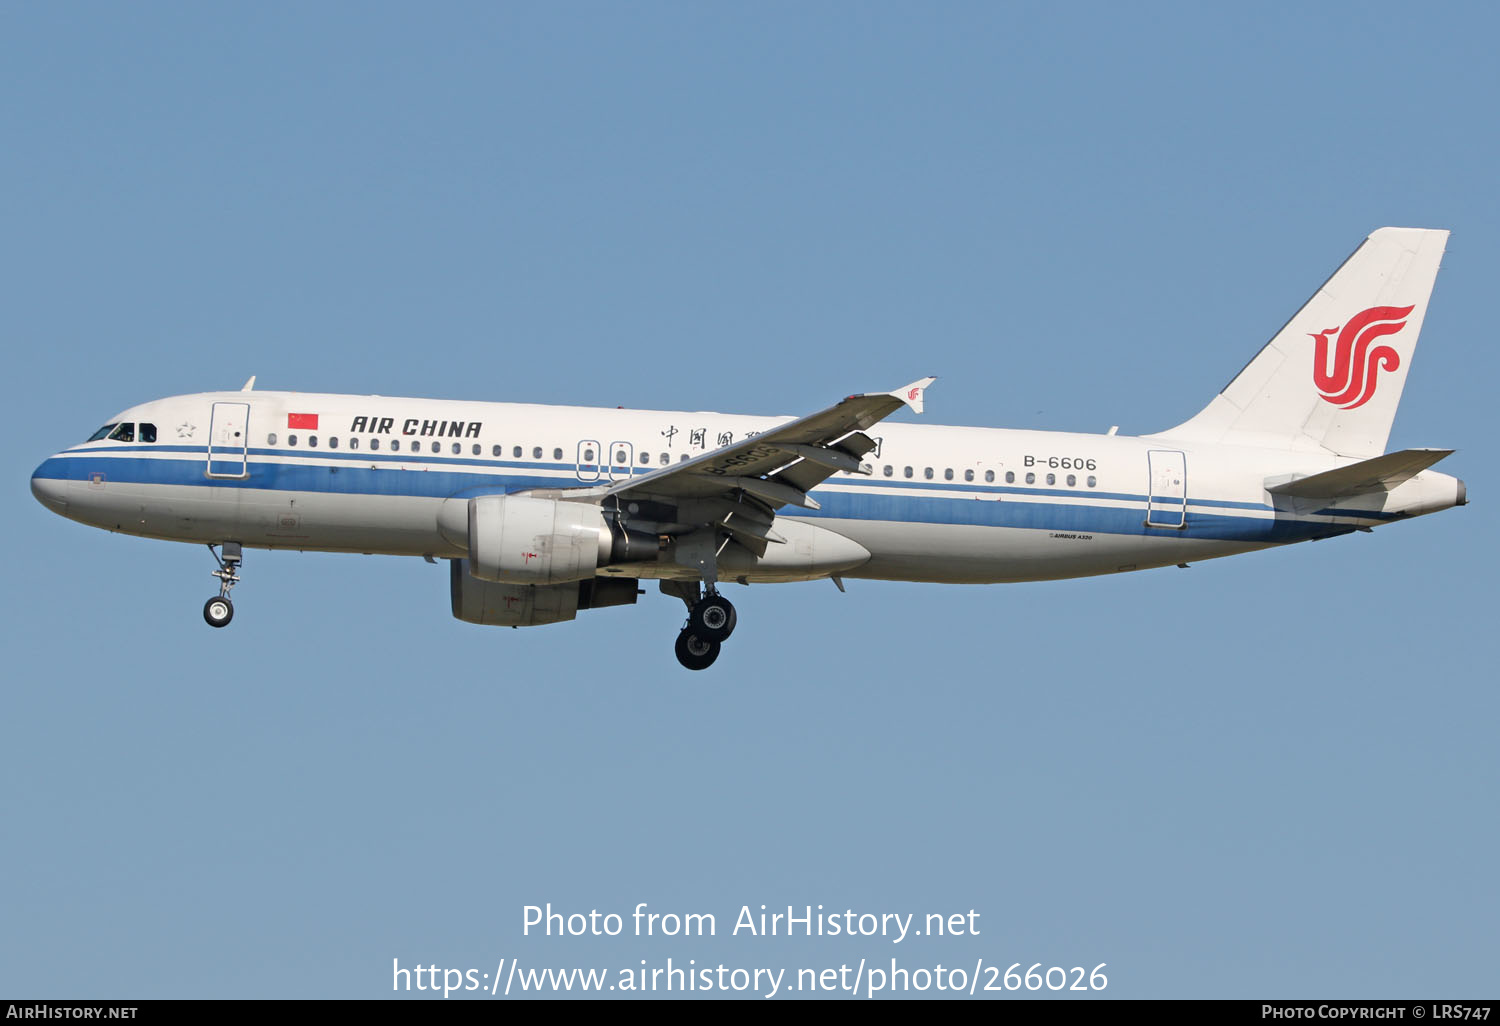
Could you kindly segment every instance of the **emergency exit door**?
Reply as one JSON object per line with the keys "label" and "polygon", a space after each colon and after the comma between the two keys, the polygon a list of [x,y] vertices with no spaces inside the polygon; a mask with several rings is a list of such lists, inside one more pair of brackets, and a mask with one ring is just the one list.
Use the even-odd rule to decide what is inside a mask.
{"label": "emergency exit door", "polygon": [[632,442],[616,441],[611,443],[606,451],[608,455],[607,464],[607,471],[609,479],[613,482],[627,480],[633,476],[634,447]]}

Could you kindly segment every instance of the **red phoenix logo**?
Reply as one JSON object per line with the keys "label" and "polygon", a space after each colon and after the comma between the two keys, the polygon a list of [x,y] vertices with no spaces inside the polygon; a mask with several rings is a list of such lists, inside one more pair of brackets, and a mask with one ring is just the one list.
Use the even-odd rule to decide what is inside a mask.
{"label": "red phoenix logo", "polygon": [[[1309,334],[1316,342],[1313,377],[1322,399],[1343,409],[1354,409],[1366,403],[1374,394],[1379,370],[1393,371],[1401,367],[1400,355],[1386,344],[1370,348],[1375,339],[1401,331],[1415,306],[1401,307],[1371,307],[1354,316],[1341,329],[1337,327]],[[1331,368],[1328,353],[1330,338],[1335,332],[1339,332],[1333,355]]]}
{"label": "red phoenix logo", "polygon": [[913,388],[909,390],[907,398],[913,401],[917,399],[921,391],[921,388]]}

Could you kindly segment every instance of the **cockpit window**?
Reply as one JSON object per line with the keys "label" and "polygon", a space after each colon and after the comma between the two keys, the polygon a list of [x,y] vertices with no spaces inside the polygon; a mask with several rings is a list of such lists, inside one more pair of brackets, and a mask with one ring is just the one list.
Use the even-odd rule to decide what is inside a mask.
{"label": "cockpit window", "polygon": [[87,439],[88,442],[98,441],[107,438],[114,429],[118,426],[117,423],[110,423],[100,428]]}
{"label": "cockpit window", "polygon": [[157,439],[157,430],[155,424],[144,423],[139,424],[139,440],[144,443],[155,443]]}
{"label": "cockpit window", "polygon": [[113,440],[125,442],[133,442],[135,438],[134,423],[121,423],[108,436],[109,440]]}

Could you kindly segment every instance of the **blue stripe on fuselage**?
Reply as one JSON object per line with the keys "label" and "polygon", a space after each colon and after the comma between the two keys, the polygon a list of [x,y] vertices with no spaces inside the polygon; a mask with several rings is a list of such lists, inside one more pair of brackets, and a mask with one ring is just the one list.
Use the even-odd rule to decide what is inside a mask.
{"label": "blue stripe on fuselage", "polygon": [[[281,448],[249,448],[248,453],[254,465],[255,458],[302,459],[371,465],[390,464],[478,468],[488,470],[505,469],[507,478],[519,470],[570,471],[575,464],[565,462],[416,452],[400,453],[373,451],[308,450]],[[1007,483],[954,482],[920,479],[861,477],[839,478],[837,485],[858,488],[896,488],[948,492],[970,498],[975,495],[1065,497],[1093,500],[1146,501],[1144,493],[1107,492],[1094,489],[1030,486]],[[207,453],[203,446],[144,444],[70,449],[74,454],[95,451],[106,454],[137,452],[152,454],[179,453],[196,455],[201,461]],[[583,484],[610,484],[664,468],[637,466],[614,468],[614,476],[607,465],[589,465],[593,478]],[[1202,507],[1269,511],[1271,507],[1261,503],[1192,497],[1189,503]],[[555,487],[557,478],[547,478]]]}
{"label": "blue stripe on fuselage", "polygon": [[[892,480],[839,480],[841,486],[951,492],[955,495],[906,495],[823,489],[815,491],[821,510],[796,510],[797,517],[1022,528],[1073,532],[1257,541],[1293,541],[1349,533],[1354,526],[1293,518],[1284,512],[1275,518],[1188,511],[1186,530],[1145,527],[1145,495]],[[101,472],[108,482],[326,493],[445,498],[462,492],[470,495],[542,487],[577,487],[577,480],[539,474],[537,470],[569,470],[570,464],[513,462],[406,454],[309,452],[304,457],[345,464],[340,466],[271,462],[264,456],[293,457],[283,450],[252,450],[247,479],[207,478],[202,447],[158,446],[108,449],[100,452],[151,451],[156,458],[111,455],[98,461],[79,456],[56,456],[42,463],[33,477],[82,482]],[[1270,510],[1266,505],[1189,498],[1189,506]],[[1088,500],[1122,500],[1140,504],[1132,507],[1102,506]],[[1040,495],[1080,500],[1068,503],[1027,501]],[[481,467],[490,473],[463,472],[445,467]],[[1379,516],[1363,512],[1336,511],[1341,516]],[[161,458],[163,453],[194,455],[189,459]]]}

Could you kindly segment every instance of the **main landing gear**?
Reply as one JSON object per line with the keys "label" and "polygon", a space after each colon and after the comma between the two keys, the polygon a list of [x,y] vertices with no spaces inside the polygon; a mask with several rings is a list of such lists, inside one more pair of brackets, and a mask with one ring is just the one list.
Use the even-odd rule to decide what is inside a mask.
{"label": "main landing gear", "polygon": [[208,546],[220,568],[211,574],[220,580],[220,593],[206,602],[203,609],[204,620],[212,627],[222,628],[232,620],[234,611],[229,595],[230,591],[240,580],[237,571],[243,560],[241,544],[236,542],[224,542],[222,558],[212,544]]}
{"label": "main landing gear", "polygon": [[735,607],[710,584],[704,593],[696,582],[661,580],[660,586],[663,593],[676,596],[683,601],[690,616],[676,639],[675,652],[680,664],[691,670],[704,670],[717,659],[722,643],[730,637],[737,623]]}
{"label": "main landing gear", "polygon": [[689,628],[684,627],[678,636],[675,645],[675,652],[680,664],[691,670],[704,670],[718,658],[721,645],[716,641],[704,641],[692,633]]}
{"label": "main landing gear", "polygon": [[675,647],[676,656],[683,666],[692,670],[706,669],[717,659],[722,644],[733,632],[737,623],[737,615],[733,604],[715,591],[710,591],[701,598],[691,602],[683,596],[689,607],[689,619],[679,634]]}

